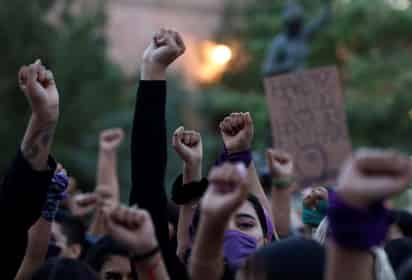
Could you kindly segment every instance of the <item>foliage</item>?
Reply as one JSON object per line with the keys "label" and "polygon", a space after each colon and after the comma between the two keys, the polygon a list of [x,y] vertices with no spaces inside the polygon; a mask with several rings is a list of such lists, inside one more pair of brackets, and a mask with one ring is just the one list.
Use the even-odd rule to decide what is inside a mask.
{"label": "foliage", "polygon": [[[336,64],[340,68],[342,80],[347,102],[348,122],[354,146],[362,145],[384,147],[393,147],[412,153],[412,146],[409,140],[412,136],[411,121],[409,112],[412,107],[412,97],[410,91],[412,80],[412,61],[410,48],[411,44],[409,33],[412,27],[412,9],[397,9],[392,3],[397,1],[381,0],[372,1],[364,0],[334,0],[333,3],[334,17],[331,23],[323,28],[312,44],[312,52],[308,62],[308,67]],[[261,65],[272,39],[281,29],[281,12],[285,1],[277,1],[265,0],[248,2],[247,6],[236,9],[233,0],[227,5],[225,18],[217,35],[219,39],[231,44],[236,41],[241,47],[228,71],[223,78],[222,84],[231,91],[246,94],[254,93],[262,97]],[[325,1],[301,0],[306,10],[307,21],[313,20],[321,11]],[[243,63],[245,56],[248,63]]]}
{"label": "foliage", "polygon": [[[90,189],[94,184],[98,135],[100,129],[115,126],[126,127],[126,123],[130,122],[130,107],[122,85],[122,72],[109,61],[106,55],[107,46],[102,29],[105,23],[104,2],[100,1],[96,7],[76,13],[73,1],[58,1],[59,5],[52,1],[1,0],[0,19],[0,38],[2,42],[0,49],[3,59],[0,69],[0,90],[2,98],[0,105],[0,129],[2,152],[0,163],[0,170],[4,171],[7,165],[16,152],[30,113],[24,97],[17,85],[17,73],[20,65],[32,63],[36,58],[41,58],[43,63],[54,71],[61,98],[61,116],[53,147],[53,155],[73,174],[78,178],[82,187]],[[127,162],[121,161],[122,178],[126,178]]]}

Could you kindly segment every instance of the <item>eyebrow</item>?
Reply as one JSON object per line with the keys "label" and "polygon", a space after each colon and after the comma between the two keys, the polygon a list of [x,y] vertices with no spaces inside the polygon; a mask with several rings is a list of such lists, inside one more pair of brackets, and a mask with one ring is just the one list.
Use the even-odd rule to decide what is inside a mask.
{"label": "eyebrow", "polygon": [[236,214],[235,217],[238,218],[247,218],[252,219],[256,221],[256,218],[249,214],[243,213],[238,213],[240,214]]}

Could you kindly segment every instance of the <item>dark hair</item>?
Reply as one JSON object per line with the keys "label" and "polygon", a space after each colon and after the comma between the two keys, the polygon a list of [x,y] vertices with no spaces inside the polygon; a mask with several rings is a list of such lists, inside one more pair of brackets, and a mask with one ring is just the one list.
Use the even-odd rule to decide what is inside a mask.
{"label": "dark hair", "polygon": [[[258,199],[255,195],[251,194],[249,194],[247,200],[251,203],[257,214],[260,223],[262,227],[262,231],[264,236],[267,236],[268,232],[268,230],[265,213],[263,208]],[[190,227],[190,234],[193,240],[199,226],[200,214],[200,209],[201,208],[197,207],[194,214],[191,226]]]}
{"label": "dark hair", "polygon": [[33,275],[31,279],[34,280],[70,280],[74,279],[79,280],[100,280],[96,274],[90,267],[83,263],[79,261],[71,259],[63,258],[53,258],[48,261],[39,268]]}
{"label": "dark hair", "polygon": [[412,279],[412,258],[411,258],[402,265],[397,274],[397,279],[402,280],[408,280]]}
{"label": "dark hair", "polygon": [[101,238],[97,243],[90,248],[85,260],[87,264],[91,266],[95,271],[100,272],[106,261],[112,256],[121,256],[129,258],[129,250],[108,236],[104,236],[106,237]]}
{"label": "dark hair", "polygon": [[85,236],[86,228],[85,226],[80,219],[77,218],[68,214],[61,214],[56,217],[56,221],[61,227],[63,233],[67,238],[68,245],[79,244],[83,245],[85,241]]}
{"label": "dark hair", "polygon": [[388,258],[395,272],[405,263],[405,261],[412,257],[412,239],[408,238],[400,238],[402,239],[397,239],[389,241],[385,246],[384,249],[388,256]]}
{"label": "dark hair", "polygon": [[396,209],[392,209],[391,211],[390,209],[390,213],[394,219],[394,223],[399,227],[402,233],[405,237],[412,237],[412,214],[409,212],[405,210]]}
{"label": "dark hair", "polygon": [[258,250],[252,257],[247,260],[241,272],[245,275],[247,280],[251,276],[255,277],[259,274],[259,279],[279,279],[298,280],[303,279],[312,280],[320,280],[324,279],[325,259],[325,250],[317,241],[300,238],[289,238],[271,244]]}

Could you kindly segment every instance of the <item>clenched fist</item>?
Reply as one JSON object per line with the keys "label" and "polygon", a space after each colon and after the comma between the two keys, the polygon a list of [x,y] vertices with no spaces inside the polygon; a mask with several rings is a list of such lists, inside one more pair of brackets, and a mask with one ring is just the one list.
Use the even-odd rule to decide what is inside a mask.
{"label": "clenched fist", "polygon": [[46,121],[57,121],[59,114],[59,95],[52,72],[42,65],[41,61],[37,60],[36,62],[30,65],[21,67],[18,75],[20,88],[24,93],[30,104],[33,116]]}
{"label": "clenched fist", "polygon": [[364,208],[375,202],[386,199],[392,196],[400,193],[406,189],[412,177],[412,165],[410,159],[396,152],[392,151],[369,150],[365,149],[357,152],[354,157],[347,161],[339,177],[337,191],[346,202],[355,207]]}
{"label": "clenched fist", "polygon": [[246,167],[241,163],[235,164],[226,163],[223,165],[212,169],[209,175],[209,186],[201,201],[201,208],[204,215],[216,221],[223,219],[229,218],[234,211],[246,200],[248,192],[246,181],[247,171]]}
{"label": "clenched fist", "polygon": [[113,151],[117,149],[120,145],[122,142],[124,138],[124,133],[122,129],[118,128],[116,129],[112,129],[104,130],[100,135],[100,148],[104,151]]}
{"label": "clenched fist", "polygon": [[138,255],[142,255],[151,251],[159,245],[156,238],[152,219],[147,211],[133,208],[129,208],[122,206],[112,209],[108,208],[104,209],[104,220],[110,235],[116,240],[126,246],[134,253]]}
{"label": "clenched fist", "polygon": [[72,197],[69,202],[69,208],[71,212],[74,216],[81,217],[82,217],[90,213],[96,209],[98,202],[98,196],[94,193],[90,193],[86,194],[78,194]]}
{"label": "clenched fist", "polygon": [[202,142],[201,137],[199,133],[195,131],[188,131],[183,128],[185,127],[179,127],[175,132],[173,136],[173,146],[176,151],[185,163],[192,166],[196,166],[200,164],[203,156]]}
{"label": "clenched fist", "polygon": [[268,166],[270,172],[273,178],[278,179],[288,179],[292,177],[294,172],[294,164],[291,155],[286,152],[278,150],[270,149],[268,149],[266,153]]}
{"label": "clenched fist", "polygon": [[155,34],[151,43],[147,48],[143,54],[142,77],[143,80],[164,80],[167,67],[172,63],[180,56],[184,53],[186,48],[184,43],[179,33],[174,31],[170,30],[161,29],[158,33]]}
{"label": "clenched fist", "polygon": [[225,145],[227,149],[230,154],[244,151],[250,149],[253,138],[254,132],[253,122],[250,113],[233,113],[224,119],[220,124],[220,129],[223,140]]}

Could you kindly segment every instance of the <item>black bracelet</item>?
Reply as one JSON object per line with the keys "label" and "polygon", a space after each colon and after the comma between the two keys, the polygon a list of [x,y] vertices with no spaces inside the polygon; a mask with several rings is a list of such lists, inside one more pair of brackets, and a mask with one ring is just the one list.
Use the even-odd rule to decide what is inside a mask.
{"label": "black bracelet", "polygon": [[208,180],[204,178],[200,181],[194,182],[188,183],[190,184],[183,185],[183,177],[181,174],[176,180],[173,185],[172,190],[172,201],[178,205],[182,205],[187,204],[202,197],[208,186]]}
{"label": "black bracelet", "polygon": [[146,260],[154,256],[160,251],[160,247],[158,246],[155,247],[155,248],[146,253],[140,255],[134,254],[131,257],[132,261],[135,262],[141,262]]}

